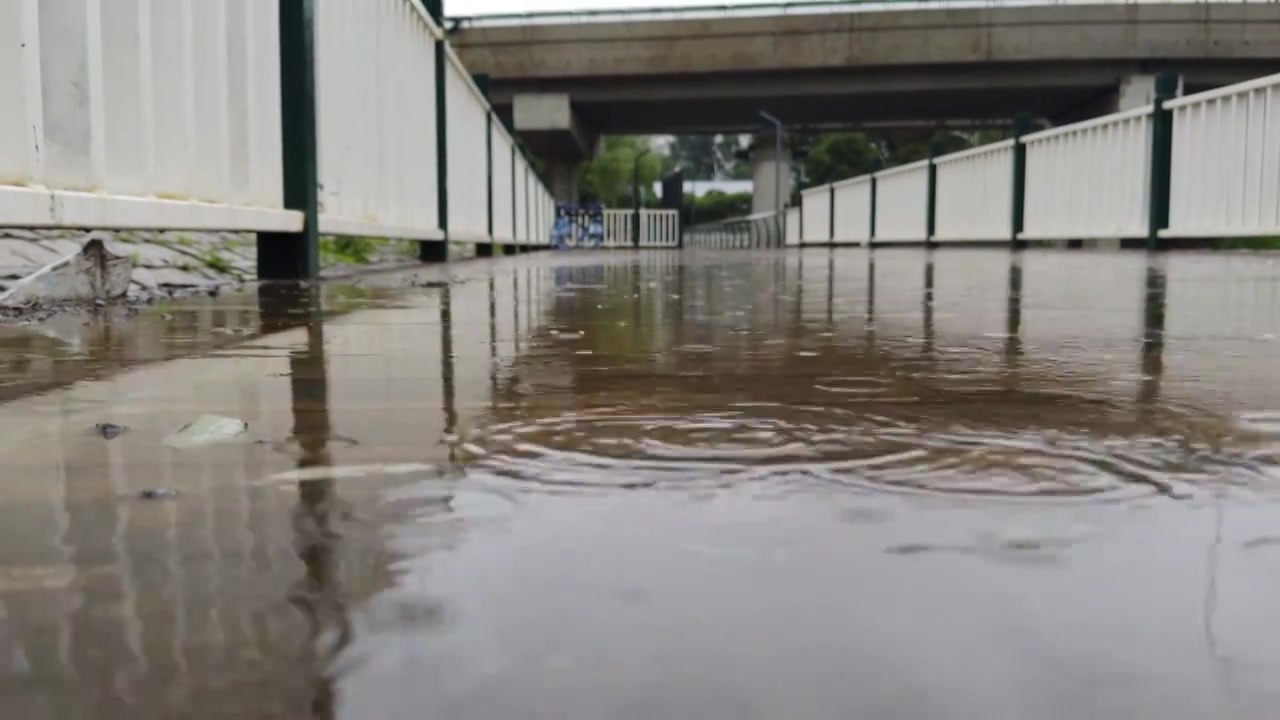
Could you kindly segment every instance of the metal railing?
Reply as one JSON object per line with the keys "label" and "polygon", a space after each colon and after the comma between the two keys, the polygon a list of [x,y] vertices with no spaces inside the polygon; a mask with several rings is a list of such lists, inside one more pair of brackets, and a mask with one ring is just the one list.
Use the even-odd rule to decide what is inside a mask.
{"label": "metal railing", "polygon": [[682,246],[691,249],[742,249],[783,247],[784,241],[783,214],[769,212],[694,226],[685,230],[682,237]]}
{"label": "metal railing", "polygon": [[553,204],[549,191],[487,100],[486,79],[472,77],[445,40],[441,0],[294,0],[290,2],[219,0],[120,3],[108,12],[96,2],[0,1],[0,227],[259,232],[259,275],[274,278],[314,277],[319,272],[319,234],[418,239],[422,260],[447,260],[447,242],[549,246]]}
{"label": "metal railing", "polygon": [[[735,4],[698,3],[671,7],[626,7],[574,10],[560,10],[461,16],[450,16],[448,20],[451,28],[490,27],[674,20],[693,20],[893,11],[982,8],[1082,5],[1187,4],[1187,0],[797,0],[790,2],[766,2]],[[1273,3],[1277,0],[1192,0],[1197,4],[1244,4]]]}
{"label": "metal railing", "polygon": [[1110,239],[1145,239],[1150,248],[1172,238],[1273,237],[1280,232],[1280,74],[1177,99],[1175,77],[1157,76],[1153,104],[1025,135],[1019,126],[1015,138],[803,190],[801,210],[788,213],[787,239],[797,244],[1010,242]]}

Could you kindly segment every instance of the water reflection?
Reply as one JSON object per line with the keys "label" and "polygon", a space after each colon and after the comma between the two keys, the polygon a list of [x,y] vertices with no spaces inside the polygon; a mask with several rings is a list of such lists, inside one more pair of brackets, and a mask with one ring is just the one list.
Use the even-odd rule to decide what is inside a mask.
{"label": "water reflection", "polygon": [[[583,254],[459,266],[449,283],[391,276],[368,288],[264,286],[253,295],[194,301],[55,342],[13,332],[0,345],[9,401],[0,407],[0,447],[7,476],[0,499],[0,717],[285,717],[877,717],[1159,717],[1268,716],[1280,662],[1271,614],[1280,395],[1272,370],[1280,272],[1271,260],[1216,256],[881,249],[744,253]],[[187,451],[165,448],[159,439],[203,411],[247,419],[251,441]],[[130,428],[112,441],[89,432],[102,420]],[[179,491],[160,503],[136,497],[151,486]],[[147,326],[164,330],[151,345],[136,339]]]}

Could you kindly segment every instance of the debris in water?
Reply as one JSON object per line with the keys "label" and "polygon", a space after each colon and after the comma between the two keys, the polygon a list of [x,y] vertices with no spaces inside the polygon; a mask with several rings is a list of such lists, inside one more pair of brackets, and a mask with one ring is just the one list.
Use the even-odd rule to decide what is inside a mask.
{"label": "debris in water", "polygon": [[107,440],[112,440],[119,436],[129,429],[125,426],[113,423],[105,422],[99,423],[95,426],[96,433]]}
{"label": "debris in water", "polygon": [[139,492],[139,498],[149,500],[172,499],[178,495],[177,490],[166,488],[155,488],[153,489],[145,489]]}
{"label": "debris in water", "polygon": [[172,448],[187,449],[234,441],[247,435],[248,425],[244,420],[209,414],[205,414],[165,439],[164,444]]}

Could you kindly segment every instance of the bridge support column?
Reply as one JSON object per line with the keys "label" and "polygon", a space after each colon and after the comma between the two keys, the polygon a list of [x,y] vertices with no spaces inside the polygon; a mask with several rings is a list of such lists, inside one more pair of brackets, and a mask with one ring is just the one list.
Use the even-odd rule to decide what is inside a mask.
{"label": "bridge support column", "polygon": [[751,171],[753,183],[752,213],[772,212],[780,210],[779,202],[778,181],[781,183],[781,206],[785,207],[791,195],[792,161],[792,152],[788,140],[784,136],[780,156],[777,151],[777,142],[773,132],[759,133],[754,139],[750,152]]}
{"label": "bridge support column", "polygon": [[[1151,104],[1157,96],[1157,74],[1134,74],[1122,78],[1116,93],[1115,104],[1111,112],[1121,112]],[[1176,84],[1175,97],[1183,95],[1183,81],[1181,76],[1176,76]]]}
{"label": "bridge support column", "polygon": [[584,124],[574,109],[569,95],[561,93],[520,93],[512,97],[513,128],[526,146],[546,163],[549,174],[550,188],[556,202],[576,202],[578,198],[577,174],[582,163],[594,157],[599,140],[598,135]]}
{"label": "bridge support column", "polygon": [[579,196],[578,175],[583,161],[569,158],[555,157],[547,159],[547,164],[549,188],[556,203],[578,202]]}

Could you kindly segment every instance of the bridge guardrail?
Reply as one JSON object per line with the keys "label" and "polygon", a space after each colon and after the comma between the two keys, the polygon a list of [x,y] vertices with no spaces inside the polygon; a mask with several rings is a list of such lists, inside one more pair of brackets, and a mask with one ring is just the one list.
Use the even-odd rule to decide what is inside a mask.
{"label": "bridge guardrail", "polygon": [[[683,232],[682,247],[693,249],[743,249],[781,247],[784,243],[783,232],[783,213],[762,213],[755,215],[731,219],[694,226]],[[795,213],[799,212],[798,208],[791,208]]]}
{"label": "bridge guardrail", "polygon": [[[801,237],[800,218],[819,223],[816,230],[803,229],[805,244],[912,242],[926,243],[993,242],[1104,239],[1145,239],[1149,247],[1161,246],[1162,239],[1193,238],[1263,237],[1280,235],[1280,74],[1185,97],[1173,99],[1174,77],[1158,76],[1156,102],[1139,108],[1028,134],[1018,128],[1015,138],[803,190],[804,209],[796,214],[796,238]],[[835,218],[830,227],[820,224],[823,213]],[[788,245],[793,236],[788,222]]]}
{"label": "bridge guardrail", "polygon": [[419,239],[422,260],[447,260],[447,241],[473,243],[488,255],[496,243],[549,246],[552,206],[547,188],[486,100],[487,80],[467,73],[445,38],[441,0],[295,0],[291,2],[213,0],[124,3],[107,11],[96,3],[13,1],[0,3],[0,227],[238,231],[259,233],[259,276],[270,278],[314,277],[319,272],[319,234]]}

